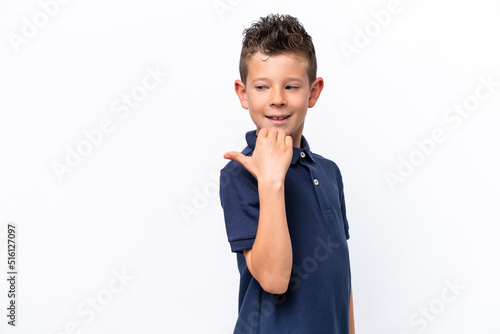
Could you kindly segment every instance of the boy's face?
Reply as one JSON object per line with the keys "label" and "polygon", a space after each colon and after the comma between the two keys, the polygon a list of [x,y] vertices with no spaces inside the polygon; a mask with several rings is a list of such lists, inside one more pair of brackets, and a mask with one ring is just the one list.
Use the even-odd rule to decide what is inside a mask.
{"label": "boy's face", "polygon": [[[318,77],[310,87],[307,72],[307,60],[302,56],[290,53],[270,56],[257,52],[247,61],[248,73],[245,86],[239,79],[235,83],[235,89],[243,108],[248,109],[251,117],[257,128],[257,135],[261,129],[274,127],[282,130],[293,138],[293,146],[300,147],[300,142],[307,110],[315,105],[323,87],[323,79]],[[285,118],[281,120],[272,118],[280,118]]]}

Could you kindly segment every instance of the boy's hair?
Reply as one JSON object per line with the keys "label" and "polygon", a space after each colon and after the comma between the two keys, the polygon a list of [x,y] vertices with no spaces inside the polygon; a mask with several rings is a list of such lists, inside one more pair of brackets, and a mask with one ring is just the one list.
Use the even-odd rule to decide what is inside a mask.
{"label": "boy's hair", "polygon": [[303,56],[308,61],[307,72],[310,86],[316,78],[317,70],[317,64],[314,46],[311,37],[305,30],[303,26],[296,18],[289,15],[270,14],[266,17],[262,17],[248,28],[243,31],[244,38],[241,53],[239,66],[241,81],[246,85],[248,70],[247,61],[255,52],[259,51],[270,56],[279,54],[290,53],[297,54]]}

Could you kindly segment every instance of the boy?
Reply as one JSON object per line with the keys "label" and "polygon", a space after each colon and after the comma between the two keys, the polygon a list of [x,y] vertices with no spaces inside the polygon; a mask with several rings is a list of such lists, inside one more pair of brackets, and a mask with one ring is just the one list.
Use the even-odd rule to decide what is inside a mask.
{"label": "boy", "polygon": [[240,79],[235,81],[235,90],[243,108],[248,110],[257,129],[246,133],[247,147],[241,152],[226,152],[224,158],[232,160],[221,170],[220,193],[228,238],[233,252],[237,253],[237,260],[240,274],[239,311],[234,333],[255,333],[266,334],[289,333],[312,334],[353,334],[354,328],[350,266],[347,242],[349,231],[346,215],[341,174],[335,163],[310,151],[308,143],[302,133],[307,109],[314,106],[323,88],[323,79],[316,76],[316,58],[312,40],[296,18],[286,15],[271,15],[262,18],[246,30],[240,60]]}

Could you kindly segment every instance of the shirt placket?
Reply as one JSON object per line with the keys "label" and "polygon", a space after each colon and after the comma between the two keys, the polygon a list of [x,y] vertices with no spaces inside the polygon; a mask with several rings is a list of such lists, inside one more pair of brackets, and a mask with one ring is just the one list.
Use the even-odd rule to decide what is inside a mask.
{"label": "shirt placket", "polygon": [[330,212],[330,207],[325,193],[322,186],[321,182],[323,181],[319,175],[318,170],[315,163],[307,159],[307,156],[304,151],[300,151],[300,163],[307,169],[309,177],[315,191],[316,197],[323,214]]}

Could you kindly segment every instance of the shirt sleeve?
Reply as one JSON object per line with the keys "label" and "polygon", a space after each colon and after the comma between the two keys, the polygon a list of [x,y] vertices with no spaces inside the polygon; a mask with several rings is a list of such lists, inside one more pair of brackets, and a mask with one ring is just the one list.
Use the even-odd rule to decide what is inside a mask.
{"label": "shirt sleeve", "polygon": [[252,248],[256,236],[259,216],[259,201],[257,181],[252,174],[243,167],[234,171],[226,169],[221,169],[220,180],[220,199],[223,210],[227,235],[231,247],[231,251],[237,253],[242,253],[243,250]]}
{"label": "shirt sleeve", "polygon": [[350,237],[349,230],[349,226],[346,213],[345,199],[344,194],[344,190],[342,178],[339,168],[338,171],[338,183],[340,199],[341,211],[343,220],[344,228],[346,239],[347,241]]}

